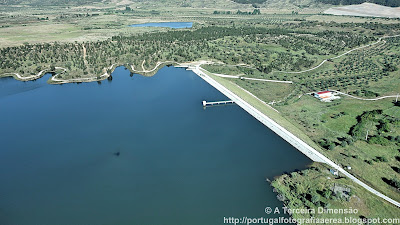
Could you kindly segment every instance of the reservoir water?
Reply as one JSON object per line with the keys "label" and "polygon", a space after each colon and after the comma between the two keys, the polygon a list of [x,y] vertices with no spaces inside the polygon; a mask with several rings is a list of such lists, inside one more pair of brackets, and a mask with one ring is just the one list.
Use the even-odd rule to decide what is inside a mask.
{"label": "reservoir water", "polygon": [[224,224],[224,217],[272,217],[264,212],[265,207],[283,207],[265,179],[305,167],[311,161],[236,105],[219,106],[203,109],[202,101],[227,100],[224,96],[192,72],[181,68],[165,67],[152,77],[137,75],[130,76],[130,72],[119,66],[113,73],[114,80],[95,83],[52,85],[46,84],[49,74],[37,81],[22,82],[9,78],[0,79],[0,225],[69,225],[73,224],[158,225],[185,225]]}
{"label": "reservoir water", "polygon": [[167,27],[177,29],[186,28],[190,28],[194,25],[193,24],[192,22],[161,22],[157,23],[148,23],[138,24],[128,25],[131,27]]}

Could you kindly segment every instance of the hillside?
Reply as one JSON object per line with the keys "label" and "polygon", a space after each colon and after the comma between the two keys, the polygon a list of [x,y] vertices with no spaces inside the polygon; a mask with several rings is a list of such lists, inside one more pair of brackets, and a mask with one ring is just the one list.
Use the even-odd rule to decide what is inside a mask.
{"label": "hillside", "polygon": [[99,5],[114,5],[118,6],[125,5],[135,8],[147,8],[151,7],[156,8],[160,7],[167,8],[198,8],[233,9],[252,8],[256,7],[272,9],[280,9],[293,10],[307,8],[326,8],[329,6],[315,0],[203,0],[172,0],[154,1],[132,0],[0,0],[0,5],[18,5],[41,6],[79,6],[96,4]]}
{"label": "hillside", "polygon": [[[290,1],[291,4],[301,6],[309,6],[314,5],[320,3],[332,5],[350,5],[366,3],[373,3],[384,6],[395,7],[399,7],[400,5],[400,1],[396,0],[311,0],[313,1],[297,0],[298,1],[292,0],[294,1]],[[235,2],[242,4],[260,4],[264,3],[267,5],[276,3],[276,1],[274,0],[232,0]],[[283,4],[287,4],[287,2],[285,1],[279,1]]]}
{"label": "hillside", "polygon": [[[127,6],[133,9],[138,9],[157,10],[162,8],[165,9],[172,9],[173,10],[193,8],[204,10],[212,9],[215,10],[242,10],[251,11],[255,8],[260,8],[261,12],[266,11],[269,13],[290,13],[294,11],[307,14],[314,13],[320,13],[331,6],[317,1],[318,0],[171,0],[155,1],[133,0],[0,0],[0,5],[7,6],[19,7],[22,5],[32,7],[54,6],[65,7],[79,7],[92,8],[117,7],[121,9]],[[3,7],[0,11],[3,10],[7,13],[7,9]]]}
{"label": "hillside", "polygon": [[20,5],[43,6],[75,6],[88,5],[96,3],[123,5],[134,5],[143,6],[141,5],[162,6],[188,7],[203,8],[240,8],[240,5],[246,4],[253,7],[270,8],[284,8],[288,9],[303,8],[323,8],[329,5],[348,5],[361,4],[366,2],[369,3],[373,3],[384,6],[395,7],[400,7],[400,1],[396,0],[208,0],[204,1],[194,0],[195,1],[182,0],[146,1],[138,0],[0,0],[0,5]]}
{"label": "hillside", "polygon": [[20,4],[33,5],[38,5],[36,6],[43,5],[82,5],[91,4],[97,2],[102,2],[102,0],[0,0],[0,4],[3,5],[16,5]]}
{"label": "hillside", "polygon": [[[160,8],[205,8],[228,9],[241,9],[243,6],[243,4],[234,1],[228,0],[173,0],[153,1],[135,0],[0,0],[0,5],[15,6],[23,5],[35,7],[48,6],[93,6],[94,4],[97,6],[129,6],[132,8],[136,8],[141,9],[145,8],[149,9]],[[256,0],[254,1],[262,3],[262,0]],[[252,8],[252,6],[248,4],[248,8]]]}
{"label": "hillside", "polygon": [[394,7],[399,7],[400,5],[400,1],[398,0],[315,0],[325,4],[340,5],[350,5],[366,3],[373,3],[385,6]]}
{"label": "hillside", "polygon": [[323,13],[329,14],[338,15],[361,16],[382,17],[396,18],[400,18],[400,8],[395,8],[384,6],[379,5],[371,3],[362,3],[364,4],[357,5],[353,5],[347,6],[330,8]]}

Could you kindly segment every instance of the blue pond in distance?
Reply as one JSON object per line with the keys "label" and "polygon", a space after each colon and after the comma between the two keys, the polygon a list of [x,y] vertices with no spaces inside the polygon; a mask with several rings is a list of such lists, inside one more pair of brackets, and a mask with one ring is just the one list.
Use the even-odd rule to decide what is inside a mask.
{"label": "blue pond in distance", "polygon": [[265,207],[283,207],[265,179],[304,167],[311,161],[235,104],[203,109],[201,100],[214,101],[227,98],[192,72],[181,68],[165,67],[152,77],[144,77],[136,74],[131,77],[125,67],[118,67],[113,73],[113,80],[94,83],[55,85],[45,84],[50,75],[33,82],[22,82],[9,78],[0,79],[0,225],[44,225],[99,224],[184,225],[224,224],[224,217],[272,217],[264,212]]}
{"label": "blue pond in distance", "polygon": [[190,28],[194,25],[193,24],[192,22],[162,22],[158,23],[148,23],[138,24],[128,25],[131,27],[167,27],[176,29],[185,28]]}

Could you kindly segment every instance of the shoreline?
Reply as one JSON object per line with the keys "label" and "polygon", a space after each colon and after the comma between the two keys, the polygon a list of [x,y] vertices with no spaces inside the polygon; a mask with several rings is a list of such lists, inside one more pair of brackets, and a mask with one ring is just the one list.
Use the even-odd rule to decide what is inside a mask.
{"label": "shoreline", "polygon": [[[39,79],[45,75],[45,74],[50,73],[52,73],[56,72],[54,71],[43,70],[38,73],[39,74],[27,76],[21,76],[20,74],[16,73],[7,73],[0,75],[0,79],[2,77],[12,77],[17,80],[20,81],[30,81],[34,80]],[[63,73],[68,70],[64,69],[66,68],[59,67],[55,67],[56,70],[64,70],[60,73]],[[59,72],[57,75],[60,74]]]}
{"label": "shoreline", "polygon": [[[172,61],[165,61],[163,62],[158,62],[154,68],[150,70],[145,70],[141,71],[135,70],[134,66],[130,64],[120,64],[117,66],[115,66],[119,64],[113,64],[109,67],[102,69],[105,71],[103,75],[82,78],[62,79],[56,78],[60,73],[57,73],[47,80],[47,84],[56,84],[79,83],[87,83],[91,82],[102,81],[110,77],[112,72],[115,68],[120,66],[124,66],[132,72],[138,74],[145,76],[153,76],[158,70],[166,65],[171,64],[177,64],[176,68],[177,67],[186,67],[180,65],[182,64]],[[5,77],[12,77],[19,81],[31,81],[36,80],[42,78],[45,74],[53,72],[55,71],[52,71],[43,70],[38,73],[39,74],[27,76],[22,76],[17,73],[10,73],[0,74],[0,78]],[[54,67],[57,69],[63,70],[61,73],[67,72],[67,69],[60,67]],[[111,73],[106,72],[111,69]]]}

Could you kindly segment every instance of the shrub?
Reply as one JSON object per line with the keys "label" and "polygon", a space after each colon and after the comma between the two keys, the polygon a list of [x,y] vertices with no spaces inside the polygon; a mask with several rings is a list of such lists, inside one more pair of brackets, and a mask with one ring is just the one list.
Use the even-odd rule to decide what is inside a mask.
{"label": "shrub", "polygon": [[373,161],[371,160],[364,160],[365,162],[371,165],[373,164]]}
{"label": "shrub", "polygon": [[385,146],[390,144],[390,141],[387,139],[381,136],[372,136],[374,137],[370,137],[368,140],[368,143],[371,144],[376,144]]}
{"label": "shrub", "polygon": [[324,189],[323,195],[325,198],[330,199],[330,198],[332,195],[332,191],[327,189],[325,191]]}
{"label": "shrub", "polygon": [[315,204],[317,204],[320,200],[320,198],[318,194],[317,193],[313,193],[312,195],[311,202]]}
{"label": "shrub", "polygon": [[387,158],[383,156],[378,157],[380,156],[376,157],[376,160],[380,162],[388,162]]}
{"label": "shrub", "polygon": [[318,142],[320,145],[322,147],[328,150],[333,150],[336,146],[336,144],[330,140],[324,139],[323,139]]}
{"label": "shrub", "polygon": [[400,189],[400,180],[396,178],[395,178],[391,180],[392,182],[392,186],[396,187],[396,188]]}

